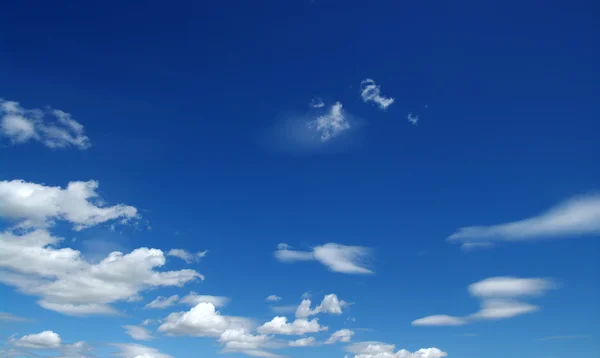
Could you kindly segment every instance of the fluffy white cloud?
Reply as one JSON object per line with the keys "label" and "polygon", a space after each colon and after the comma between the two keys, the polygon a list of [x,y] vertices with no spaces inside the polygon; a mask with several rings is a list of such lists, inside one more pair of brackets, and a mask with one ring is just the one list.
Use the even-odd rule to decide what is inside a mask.
{"label": "fluffy white cloud", "polygon": [[381,95],[381,91],[380,87],[376,84],[374,80],[370,79],[366,79],[361,82],[361,96],[364,102],[372,102],[378,105],[380,109],[385,110],[392,104],[394,103],[394,98],[386,97]]}
{"label": "fluffy white cloud", "polygon": [[342,107],[343,107],[340,102],[336,102],[331,108],[328,113],[317,117],[315,120],[308,123],[309,127],[320,133],[320,138],[322,142],[326,142],[342,133],[350,128],[350,124],[345,117]]}
{"label": "fluffy white cloud", "polygon": [[186,270],[159,272],[154,269],[165,265],[165,256],[161,250],[145,248],[139,248],[127,254],[114,251],[98,263],[91,263],[85,260],[77,250],[57,247],[63,239],[51,236],[47,231],[41,229],[20,235],[8,232],[0,233],[0,271],[0,282],[16,287],[22,293],[41,297],[39,304],[44,308],[71,315],[106,314],[116,313],[115,309],[109,304],[120,301],[128,301],[138,298],[141,291],[157,287],[172,286],[180,287],[188,282],[199,278],[203,279],[202,275],[193,270]]}
{"label": "fluffy white cloud", "polygon": [[306,318],[310,316],[316,315],[320,313],[326,313],[336,315],[342,314],[342,309],[348,305],[348,303],[342,300],[338,299],[337,295],[333,294],[327,294],[324,298],[319,306],[318,305],[315,309],[311,309],[311,305],[312,303],[310,299],[304,299],[298,307],[296,311],[296,318]]}
{"label": "fluffy white cloud", "polygon": [[347,347],[347,351],[354,354],[354,358],[443,358],[449,355],[437,348],[423,348],[413,352],[408,351],[404,349],[397,351],[395,345],[378,342],[361,342],[352,344]]}
{"label": "fluffy white cloud", "polygon": [[122,327],[126,330],[126,333],[131,337],[136,340],[145,340],[143,341],[151,340],[154,338],[153,337],[149,330],[139,326],[130,325],[126,325]]}
{"label": "fluffy white cloud", "polygon": [[248,332],[244,329],[229,329],[221,334],[219,341],[223,346],[223,353],[239,352],[249,356],[270,358],[273,357],[279,357],[279,355],[273,353],[265,350],[265,348],[273,348],[274,346],[270,344],[270,337],[263,335],[254,335]]}
{"label": "fluffy white cloud", "polygon": [[173,305],[176,304],[179,299],[179,295],[174,295],[169,297],[159,296],[155,299],[149,303],[145,305],[145,308],[152,309],[163,309]]}
{"label": "fluffy white cloud", "polygon": [[61,340],[60,336],[56,333],[52,331],[44,331],[37,334],[32,334],[24,336],[18,339],[12,339],[11,343],[18,347],[37,349],[53,349],[61,347]]}
{"label": "fluffy white cloud", "polygon": [[318,345],[315,337],[305,337],[307,338],[302,338],[292,341],[289,342],[289,346],[294,347],[306,347]]}
{"label": "fluffy white cloud", "polygon": [[203,295],[199,295],[192,291],[187,295],[182,298],[179,302],[191,306],[195,306],[200,303],[204,302],[206,303],[210,303],[217,308],[223,307],[229,303],[230,299],[226,297],[220,296]]}
{"label": "fluffy white cloud", "polygon": [[149,347],[137,344],[112,344],[120,350],[112,355],[124,358],[174,358],[167,354],[162,353],[156,349]]}
{"label": "fluffy white cloud", "polygon": [[233,329],[242,329],[248,331],[252,328],[253,324],[249,319],[241,317],[224,316],[220,314],[212,303],[201,302],[188,311],[172,313],[167,317],[159,327],[158,331],[171,335],[185,335],[196,336],[219,337],[223,332]]}
{"label": "fluffy white cloud", "polygon": [[359,246],[347,246],[333,243],[329,243],[324,245],[315,247],[309,252],[292,250],[290,246],[286,244],[280,244],[274,254],[277,259],[282,262],[309,261],[315,260],[328,267],[331,271],[349,274],[371,274],[374,272],[365,267],[365,262],[370,256],[370,249]]}
{"label": "fluffy white cloud", "polygon": [[415,320],[412,323],[412,325],[419,326],[458,326],[466,324],[468,322],[465,318],[446,315],[434,315]]}
{"label": "fluffy white cloud", "polygon": [[281,300],[282,298],[282,297],[275,295],[271,295],[266,298],[266,301],[277,302]]}
{"label": "fluffy white cloud", "polygon": [[351,341],[352,337],[352,336],[356,333],[348,329],[343,329],[333,333],[329,339],[324,343],[327,344],[332,344],[338,342],[344,342],[346,343]]}
{"label": "fluffy white cloud", "polygon": [[459,317],[444,315],[435,315],[422,318],[413,321],[411,325],[420,326],[458,326],[466,324],[479,319],[506,319],[537,311],[539,307],[528,303],[517,301],[516,298],[530,296],[539,296],[545,293],[549,290],[558,287],[553,281],[545,279],[537,278],[497,277],[492,277],[470,285],[468,289],[470,294],[481,299],[481,307],[479,311],[466,317]]}
{"label": "fluffy white cloud", "polygon": [[88,149],[91,145],[89,139],[84,133],[84,127],[78,122],[73,119],[70,114],[60,110],[56,110],[48,109],[44,110],[36,109],[29,110],[25,109],[17,102],[4,100],[0,98],[0,134],[6,137],[15,144],[25,143],[31,140],[36,140],[51,148],[63,148],[72,146],[81,149]]}
{"label": "fluffy white cloud", "polygon": [[89,181],[85,182],[79,181],[69,182],[65,189],[17,180],[10,181],[0,181],[0,216],[18,222],[18,226],[25,228],[37,228],[50,226],[57,220],[64,220],[74,225],[74,229],[78,230],[116,219],[125,221],[138,217],[136,207],[121,204],[110,206],[102,206],[102,201],[96,191],[99,185],[97,181]]}
{"label": "fluffy white cloud", "polygon": [[271,321],[267,322],[258,328],[258,332],[262,334],[296,335],[303,335],[307,333],[314,333],[327,330],[329,328],[322,326],[318,323],[318,319],[308,320],[303,318],[299,318],[290,323],[286,317],[276,316]]}
{"label": "fluffy white cloud", "polygon": [[187,263],[189,264],[190,263],[199,261],[201,258],[205,257],[208,252],[209,251],[204,251],[193,253],[191,253],[183,249],[171,249],[166,255],[171,256],[179,258],[183,260]]}
{"label": "fluffy white cloud", "polygon": [[516,221],[490,226],[471,226],[461,228],[449,236],[448,240],[465,243],[478,242],[507,241],[519,241],[588,235],[600,233],[600,195],[590,195],[573,198],[539,215]]}

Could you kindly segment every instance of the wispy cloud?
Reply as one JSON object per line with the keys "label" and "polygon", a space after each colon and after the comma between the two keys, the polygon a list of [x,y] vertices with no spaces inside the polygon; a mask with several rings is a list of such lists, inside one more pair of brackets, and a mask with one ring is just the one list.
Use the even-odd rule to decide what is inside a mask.
{"label": "wispy cloud", "polygon": [[540,296],[558,286],[552,280],[537,278],[497,277],[492,277],[473,284],[468,287],[469,294],[482,300],[480,310],[468,316],[463,317],[444,315],[434,315],[421,318],[413,321],[411,325],[418,326],[459,326],[467,324],[477,320],[485,320],[506,319],[537,311],[539,307],[528,303],[517,300],[519,298]]}
{"label": "wispy cloud", "polygon": [[460,242],[466,245],[480,245],[484,243],[488,244],[497,241],[521,241],[573,237],[600,233],[600,195],[589,195],[572,198],[539,215],[516,221],[496,225],[484,226],[471,226],[461,228],[447,238],[452,242]]}
{"label": "wispy cloud", "polygon": [[0,321],[4,321],[21,322],[26,322],[30,321],[29,319],[17,316],[13,314],[4,312],[0,312]]}
{"label": "wispy cloud", "polygon": [[79,122],[75,121],[69,113],[59,110],[48,108],[43,110],[39,109],[25,109],[18,102],[8,101],[0,98],[0,134],[6,137],[14,144],[18,144],[25,143],[32,140],[38,141],[51,148],[63,148],[72,146],[81,149],[88,149],[91,145],[90,140],[84,133],[84,127]]}
{"label": "wispy cloud", "polygon": [[283,299],[282,298],[282,297],[275,295],[269,295],[266,299],[266,301],[277,302]]}
{"label": "wispy cloud", "polygon": [[154,338],[150,332],[150,331],[143,327],[131,325],[126,325],[122,327],[126,330],[126,334],[130,336],[132,338],[136,340],[141,340],[146,341],[151,340]]}
{"label": "wispy cloud", "polygon": [[198,262],[201,258],[205,257],[208,252],[208,250],[204,251],[201,251],[194,253],[189,252],[183,249],[172,249],[166,254],[169,256],[175,257],[179,258],[187,263]]}
{"label": "wispy cloud", "polygon": [[407,116],[407,119],[411,124],[416,125],[418,124],[419,120],[419,115],[414,115],[411,113],[410,112]]}
{"label": "wispy cloud", "polygon": [[315,247],[310,251],[299,251],[293,250],[288,244],[280,244],[274,254],[279,261],[289,263],[299,261],[317,261],[328,267],[331,271],[348,274],[373,274],[374,272],[366,267],[366,261],[371,257],[371,249],[359,246],[349,246],[333,243],[329,243],[324,245]]}
{"label": "wispy cloud", "polygon": [[361,82],[361,97],[364,102],[372,102],[378,105],[380,109],[385,110],[394,103],[394,98],[382,96],[380,86],[377,85],[374,80],[367,78]]}
{"label": "wispy cloud", "polygon": [[310,101],[309,106],[309,107],[314,108],[322,108],[326,105],[325,104],[320,98],[314,98]]}
{"label": "wispy cloud", "polygon": [[179,299],[179,295],[175,295],[168,297],[160,296],[156,298],[152,301],[150,303],[146,304],[144,308],[151,309],[163,309],[171,306],[177,303]]}

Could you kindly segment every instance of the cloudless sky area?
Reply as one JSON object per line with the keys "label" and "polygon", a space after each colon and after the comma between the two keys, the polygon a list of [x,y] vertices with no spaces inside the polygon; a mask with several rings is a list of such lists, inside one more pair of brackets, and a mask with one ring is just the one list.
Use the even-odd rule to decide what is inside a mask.
{"label": "cloudless sky area", "polygon": [[[39,292],[22,282],[34,278],[57,286],[77,272],[32,274],[36,259],[10,263],[17,253],[0,257],[0,356],[71,357],[68,346],[81,340],[92,348],[76,357],[169,358],[258,356],[263,357],[416,358],[593,357],[600,356],[600,46],[600,5],[593,1],[351,1],[323,0],[213,1],[4,1],[0,3],[0,131],[0,250],[19,250],[8,236],[44,232],[65,239],[45,250],[74,249],[86,265],[97,265],[114,250],[127,254],[139,248],[158,248],[165,263],[152,268],[155,272],[193,270],[203,275],[179,285],[135,282],[131,298],[105,301],[115,312],[74,314],[41,302],[55,296],[53,286]],[[118,203],[136,208],[136,214],[94,219],[94,224],[77,231],[72,214],[43,214],[43,222],[19,227],[45,204],[61,212],[77,201],[50,196],[42,202],[15,188],[27,184],[65,194],[69,182],[84,182],[97,181],[95,208],[111,209]],[[197,308],[178,302],[161,309],[144,307],[158,297],[185,296],[191,293],[229,298],[216,307],[215,317],[245,317],[253,324],[244,330],[253,348],[229,346],[222,327],[205,335],[193,322],[171,321]],[[276,316],[303,320],[294,310],[308,296],[315,311],[307,319],[329,328],[290,335],[263,327]],[[45,113],[43,121],[58,120],[49,107],[69,113],[89,142],[81,145],[47,129],[33,108]],[[61,344],[31,343],[32,335],[50,330],[60,336]],[[332,293],[340,300],[341,312],[328,312],[321,300]],[[137,326],[153,337],[136,341],[123,326]],[[351,330],[351,338],[326,344],[333,332]],[[379,356],[367,350],[364,341],[383,349]],[[183,249],[192,259],[166,253],[172,249]],[[61,305],[96,302],[71,301],[62,296]],[[295,345],[288,342],[311,337],[316,340]],[[317,123],[329,124],[329,138]],[[380,347],[384,343],[396,345],[395,350]],[[126,353],[135,346],[141,353]]]}

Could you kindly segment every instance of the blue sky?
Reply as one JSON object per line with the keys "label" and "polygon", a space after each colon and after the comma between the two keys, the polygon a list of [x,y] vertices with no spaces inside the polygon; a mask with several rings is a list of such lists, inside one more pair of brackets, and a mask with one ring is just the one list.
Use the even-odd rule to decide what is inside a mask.
{"label": "blue sky", "polygon": [[599,351],[600,197],[600,131],[598,27],[593,22],[598,6],[588,1],[463,2],[443,4],[430,2],[293,0],[253,2],[163,1],[82,3],[67,1],[5,3],[0,14],[0,250],[0,356],[165,358],[176,357],[240,357],[473,358],[594,356]]}

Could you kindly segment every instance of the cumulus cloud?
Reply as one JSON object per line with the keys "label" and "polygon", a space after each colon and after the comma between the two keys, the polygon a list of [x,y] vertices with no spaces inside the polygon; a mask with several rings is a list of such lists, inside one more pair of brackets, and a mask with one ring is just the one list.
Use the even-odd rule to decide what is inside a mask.
{"label": "cumulus cloud", "polygon": [[371,252],[369,248],[358,246],[347,246],[333,243],[329,243],[324,245],[315,247],[310,251],[300,251],[292,250],[290,246],[286,244],[280,244],[274,254],[279,261],[288,263],[299,261],[317,261],[326,266],[332,271],[340,273],[351,274],[371,274],[374,272],[365,267],[366,260],[370,257]]}
{"label": "cumulus cloud", "polygon": [[120,350],[112,355],[123,358],[172,358],[174,357],[167,354],[162,353],[157,349],[138,344],[111,344]]}
{"label": "cumulus cloud", "polygon": [[149,303],[145,305],[145,308],[150,309],[163,309],[173,305],[177,303],[179,299],[179,295],[174,295],[169,297],[159,296]]}
{"label": "cumulus cloud", "polygon": [[222,353],[228,353],[237,352],[256,357],[267,357],[265,358],[279,357],[280,356],[265,350],[269,345],[270,337],[263,335],[254,335],[248,332],[247,330],[238,328],[239,329],[229,329],[222,333],[218,341],[223,345],[223,349]]}
{"label": "cumulus cloud", "polygon": [[370,342],[360,342],[352,344],[347,347],[347,351],[354,354],[354,358],[443,358],[449,355],[437,348],[423,348],[413,352],[408,351],[404,349],[397,351],[395,345],[372,341]]}
{"label": "cumulus cloud", "polygon": [[165,255],[160,249],[138,248],[127,254],[113,252],[97,263],[86,262],[79,251],[66,247],[61,249],[59,245],[64,239],[52,236],[45,230],[41,229],[19,235],[8,232],[0,233],[0,282],[17,288],[20,292],[40,297],[39,305],[47,309],[70,315],[113,314],[118,313],[110,304],[121,301],[129,301],[139,298],[139,292],[153,288],[171,286],[181,287],[188,282],[205,277],[193,270],[166,271],[162,272],[154,270],[165,264]]}
{"label": "cumulus cloud", "polygon": [[154,339],[153,338],[153,337],[149,330],[145,328],[139,326],[131,325],[126,325],[122,327],[125,329],[127,334],[131,337],[136,340],[141,340],[145,341]]}
{"label": "cumulus cloud", "polygon": [[296,318],[306,318],[321,313],[325,313],[329,314],[338,315],[342,314],[342,309],[348,305],[348,303],[342,300],[338,299],[337,295],[333,294],[327,294],[323,299],[320,305],[311,310],[311,305],[312,303],[310,299],[304,299],[298,307],[296,311]]}
{"label": "cumulus cloud", "polygon": [[14,345],[18,347],[36,349],[55,349],[61,347],[61,337],[56,333],[52,331],[43,331],[42,333],[26,335],[18,339],[12,339],[11,342]]}
{"label": "cumulus cloud", "polygon": [[342,104],[340,102],[336,102],[330,109],[328,113],[319,116],[314,120],[308,123],[309,128],[313,129],[319,133],[321,141],[326,142],[339,135],[350,128],[350,124],[345,117]]}
{"label": "cumulus cloud", "polygon": [[17,180],[10,181],[0,181],[0,217],[16,221],[21,228],[38,228],[51,226],[57,220],[63,220],[73,224],[75,230],[79,230],[99,224],[118,219],[125,221],[136,218],[138,216],[136,207],[122,204],[111,206],[104,206],[102,200],[96,191],[99,185],[98,181],[77,181],[69,182],[66,188],[50,186]]}
{"label": "cumulus cloud", "polygon": [[266,298],[266,301],[277,302],[281,300],[282,298],[282,297],[275,295],[271,295]]}
{"label": "cumulus cloud", "polygon": [[258,332],[262,334],[294,335],[303,335],[309,333],[315,333],[326,330],[329,328],[319,324],[318,319],[308,320],[304,318],[299,318],[289,323],[286,317],[278,316],[272,319],[271,321],[267,322],[258,328]]}
{"label": "cumulus cloud", "polygon": [[194,253],[191,253],[183,249],[171,249],[166,255],[171,256],[179,258],[189,264],[190,263],[199,261],[201,258],[205,257],[208,252],[209,251],[202,251]]}
{"label": "cumulus cloud", "polygon": [[537,311],[539,307],[534,305],[516,300],[516,298],[541,296],[548,291],[558,286],[551,280],[538,278],[525,278],[507,277],[494,277],[486,279],[470,285],[468,288],[469,293],[473,296],[481,299],[480,310],[466,317],[460,317],[445,315],[435,315],[422,318],[413,321],[411,325],[420,326],[458,326],[470,323],[475,320],[486,319],[506,319]]}
{"label": "cumulus cloud", "polygon": [[59,110],[47,109],[43,110],[39,109],[25,109],[18,102],[8,101],[0,98],[0,136],[5,136],[14,144],[19,144],[34,140],[42,143],[48,147],[53,148],[59,148],[74,147],[80,149],[88,149],[91,145],[89,138],[85,135],[83,125],[73,119],[69,113]]}
{"label": "cumulus cloud", "polygon": [[392,104],[394,103],[394,98],[382,96],[380,86],[377,85],[374,80],[367,78],[361,82],[361,97],[365,103],[372,102],[379,106],[380,109],[385,110]]}
{"label": "cumulus cloud", "polygon": [[496,225],[484,226],[471,226],[461,228],[448,237],[449,241],[466,244],[484,242],[507,241],[522,241],[555,238],[567,238],[586,235],[592,235],[600,233],[600,195],[587,195],[570,199],[539,215],[516,221]]}
{"label": "cumulus cloud", "polygon": [[324,343],[327,344],[333,344],[337,342],[342,342],[347,343],[351,341],[351,339],[355,332],[352,331],[348,329],[343,329],[333,333],[329,339]]}
{"label": "cumulus cloud", "polygon": [[294,347],[306,347],[318,345],[315,337],[305,337],[307,338],[302,338],[292,341],[289,342],[289,346]]}
{"label": "cumulus cloud", "polygon": [[223,332],[233,329],[242,329],[248,331],[252,328],[253,324],[249,319],[241,317],[226,316],[217,311],[215,306],[211,303],[205,302],[201,302],[188,311],[171,313],[163,322],[159,327],[158,331],[171,335],[184,335],[204,337],[219,337]]}

